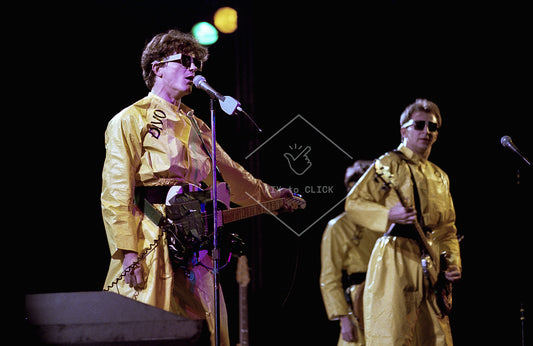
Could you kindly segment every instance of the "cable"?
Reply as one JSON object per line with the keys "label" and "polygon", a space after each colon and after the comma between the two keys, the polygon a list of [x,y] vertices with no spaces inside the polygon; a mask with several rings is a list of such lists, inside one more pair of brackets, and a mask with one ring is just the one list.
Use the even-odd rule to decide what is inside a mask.
{"label": "cable", "polygon": [[297,275],[299,263],[300,251],[300,246],[299,239],[297,239],[295,262],[293,273],[290,286],[286,296],[281,305],[283,309],[284,308],[293,290]]}

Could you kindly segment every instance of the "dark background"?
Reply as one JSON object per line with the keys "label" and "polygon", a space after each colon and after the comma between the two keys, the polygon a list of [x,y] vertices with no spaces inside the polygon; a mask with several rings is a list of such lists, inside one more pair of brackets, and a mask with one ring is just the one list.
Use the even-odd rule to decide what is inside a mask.
{"label": "dark background", "polygon": [[[302,193],[309,203],[305,211],[281,217],[294,229],[303,230],[319,219],[302,234],[296,235],[272,217],[264,216],[226,226],[247,240],[252,280],[249,287],[250,344],[337,344],[338,324],[327,320],[318,285],[321,237],[327,221],[343,211],[343,203],[319,218],[344,196],[343,177],[345,168],[356,159],[372,159],[399,145],[399,117],[404,108],[417,98],[427,98],[439,104],[444,122],[430,159],[449,173],[456,211],[458,231],[462,234],[463,279],[455,287],[451,322],[456,344],[508,344],[520,344],[520,303],[524,303],[528,314],[531,301],[529,245],[532,171],[511,151],[500,146],[500,138],[507,134],[530,158],[533,154],[530,137],[532,60],[529,7],[500,2],[474,5],[396,1],[382,1],[375,5],[331,1],[314,4],[282,1],[149,1],[93,1],[33,5],[34,17],[25,18],[32,34],[20,34],[20,43],[29,48],[24,61],[25,89],[16,109],[27,111],[28,141],[33,148],[22,155],[27,176],[40,182],[28,196],[39,196],[38,212],[45,227],[30,227],[24,252],[35,254],[25,266],[34,274],[25,276],[25,293],[101,290],[107,270],[109,253],[100,210],[101,170],[105,154],[103,134],[108,121],[122,109],[147,94],[139,63],[144,44],[155,34],[173,28],[188,32],[198,20],[211,21],[215,9],[228,4],[239,11],[239,28],[235,34],[222,34],[211,50],[203,75],[222,93],[235,96],[263,129],[259,135],[244,116],[229,117],[218,110],[217,140],[234,159],[259,178],[275,186],[333,186],[331,193]],[[221,274],[229,315],[233,343],[238,341],[235,260]],[[293,144],[310,145],[311,169],[300,177],[288,170],[282,154]],[[247,155],[299,114],[353,158],[347,157],[304,122],[296,122],[252,156]],[[208,123],[208,97],[197,89],[183,101],[194,109]]]}

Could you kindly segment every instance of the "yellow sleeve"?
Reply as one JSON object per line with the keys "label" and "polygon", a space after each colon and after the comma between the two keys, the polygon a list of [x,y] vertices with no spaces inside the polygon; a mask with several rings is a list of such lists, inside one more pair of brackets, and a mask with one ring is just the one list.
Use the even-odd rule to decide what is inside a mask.
{"label": "yellow sleeve", "polygon": [[105,135],[106,155],[102,175],[102,184],[101,203],[103,219],[112,256],[116,258],[118,249],[137,251],[138,230],[141,222],[141,213],[134,205],[135,174],[139,165],[142,151],[141,134],[142,126],[134,113],[129,115],[126,111],[117,115],[109,123]]}
{"label": "yellow sleeve", "polygon": [[[440,208],[445,211],[441,215],[442,219],[438,226],[434,227],[430,235],[432,242],[438,246],[438,254],[446,250],[447,255],[446,260],[448,265],[456,265],[461,272],[462,268],[459,243],[457,239],[457,229],[455,225],[456,217],[453,201],[449,190],[448,189],[446,197],[439,201],[444,205]],[[445,172],[440,171],[446,182],[445,186],[449,186],[449,179]]]}
{"label": "yellow sleeve", "polygon": [[389,207],[385,205],[385,201],[389,194],[388,192],[382,189],[383,184],[375,179],[375,169],[373,165],[349,192],[345,204],[345,210],[349,219],[356,224],[357,224],[373,231],[384,233],[388,230],[390,224],[388,220]]}
{"label": "yellow sleeve", "polygon": [[217,154],[219,158],[218,163],[219,168],[224,179],[230,185],[231,199],[232,202],[242,206],[257,204],[254,199],[260,202],[281,197],[279,191],[261,180],[254,177],[239,164],[231,159],[227,153],[221,148],[217,147]]}
{"label": "yellow sleeve", "polygon": [[350,309],[346,301],[342,284],[342,273],[344,257],[346,250],[346,241],[343,240],[336,231],[338,225],[336,222],[339,216],[329,222],[323,234],[321,245],[321,261],[320,284],[320,288],[327,315],[330,320],[334,320],[350,313]]}

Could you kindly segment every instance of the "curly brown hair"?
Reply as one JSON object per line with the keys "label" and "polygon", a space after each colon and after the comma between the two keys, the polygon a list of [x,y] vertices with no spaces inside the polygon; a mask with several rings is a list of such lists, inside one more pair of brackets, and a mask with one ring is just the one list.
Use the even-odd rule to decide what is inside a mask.
{"label": "curly brown hair", "polygon": [[181,53],[193,56],[203,61],[206,61],[208,56],[208,49],[200,44],[194,37],[192,34],[186,33],[176,30],[168,30],[170,31],[158,34],[151,39],[146,45],[143,51],[141,59],[141,65],[143,74],[143,78],[147,87],[151,90],[154,84],[155,79],[155,75],[152,70],[152,63],[155,61],[159,61],[173,54]]}

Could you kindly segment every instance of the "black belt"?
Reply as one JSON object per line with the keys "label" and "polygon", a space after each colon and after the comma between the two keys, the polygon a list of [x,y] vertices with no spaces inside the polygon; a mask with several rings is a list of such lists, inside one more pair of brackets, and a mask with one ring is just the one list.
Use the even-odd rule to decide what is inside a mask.
{"label": "black belt", "polygon": [[152,204],[166,204],[166,197],[170,186],[139,186],[135,188],[135,194],[134,202],[139,208],[152,222],[158,226],[162,225],[165,218]]}
{"label": "black belt", "polygon": [[135,189],[135,199],[138,205],[145,199],[152,204],[165,204],[167,195],[169,190],[172,186],[136,186]]}
{"label": "black belt", "polygon": [[[137,186],[135,189],[135,201],[137,205],[140,205],[136,202],[139,202],[145,200],[152,204],[166,204],[166,200],[168,192],[173,186]],[[188,184],[179,185],[182,187],[182,193],[188,194],[194,198],[199,199],[203,203],[210,200],[211,194],[209,190],[204,190],[194,185]],[[171,203],[174,201],[170,200],[169,202]]]}
{"label": "black belt", "polygon": [[395,225],[388,235],[391,236],[401,237],[409,239],[418,240],[420,240],[419,236],[414,226],[413,225],[395,224]]}
{"label": "black belt", "polygon": [[[152,204],[166,204],[166,200],[168,192],[172,186],[139,186],[135,188],[135,203],[152,222],[160,227],[165,217]],[[201,191],[203,190],[197,191],[197,188],[192,188],[188,185],[183,185],[184,193],[178,195],[184,197],[180,199],[183,203],[183,199],[189,200],[194,199],[199,201],[199,203],[205,203],[210,199],[210,190]],[[172,218],[173,212],[172,205],[169,210],[167,206],[166,212],[169,218]],[[174,197],[169,202],[172,204],[176,202]]]}

